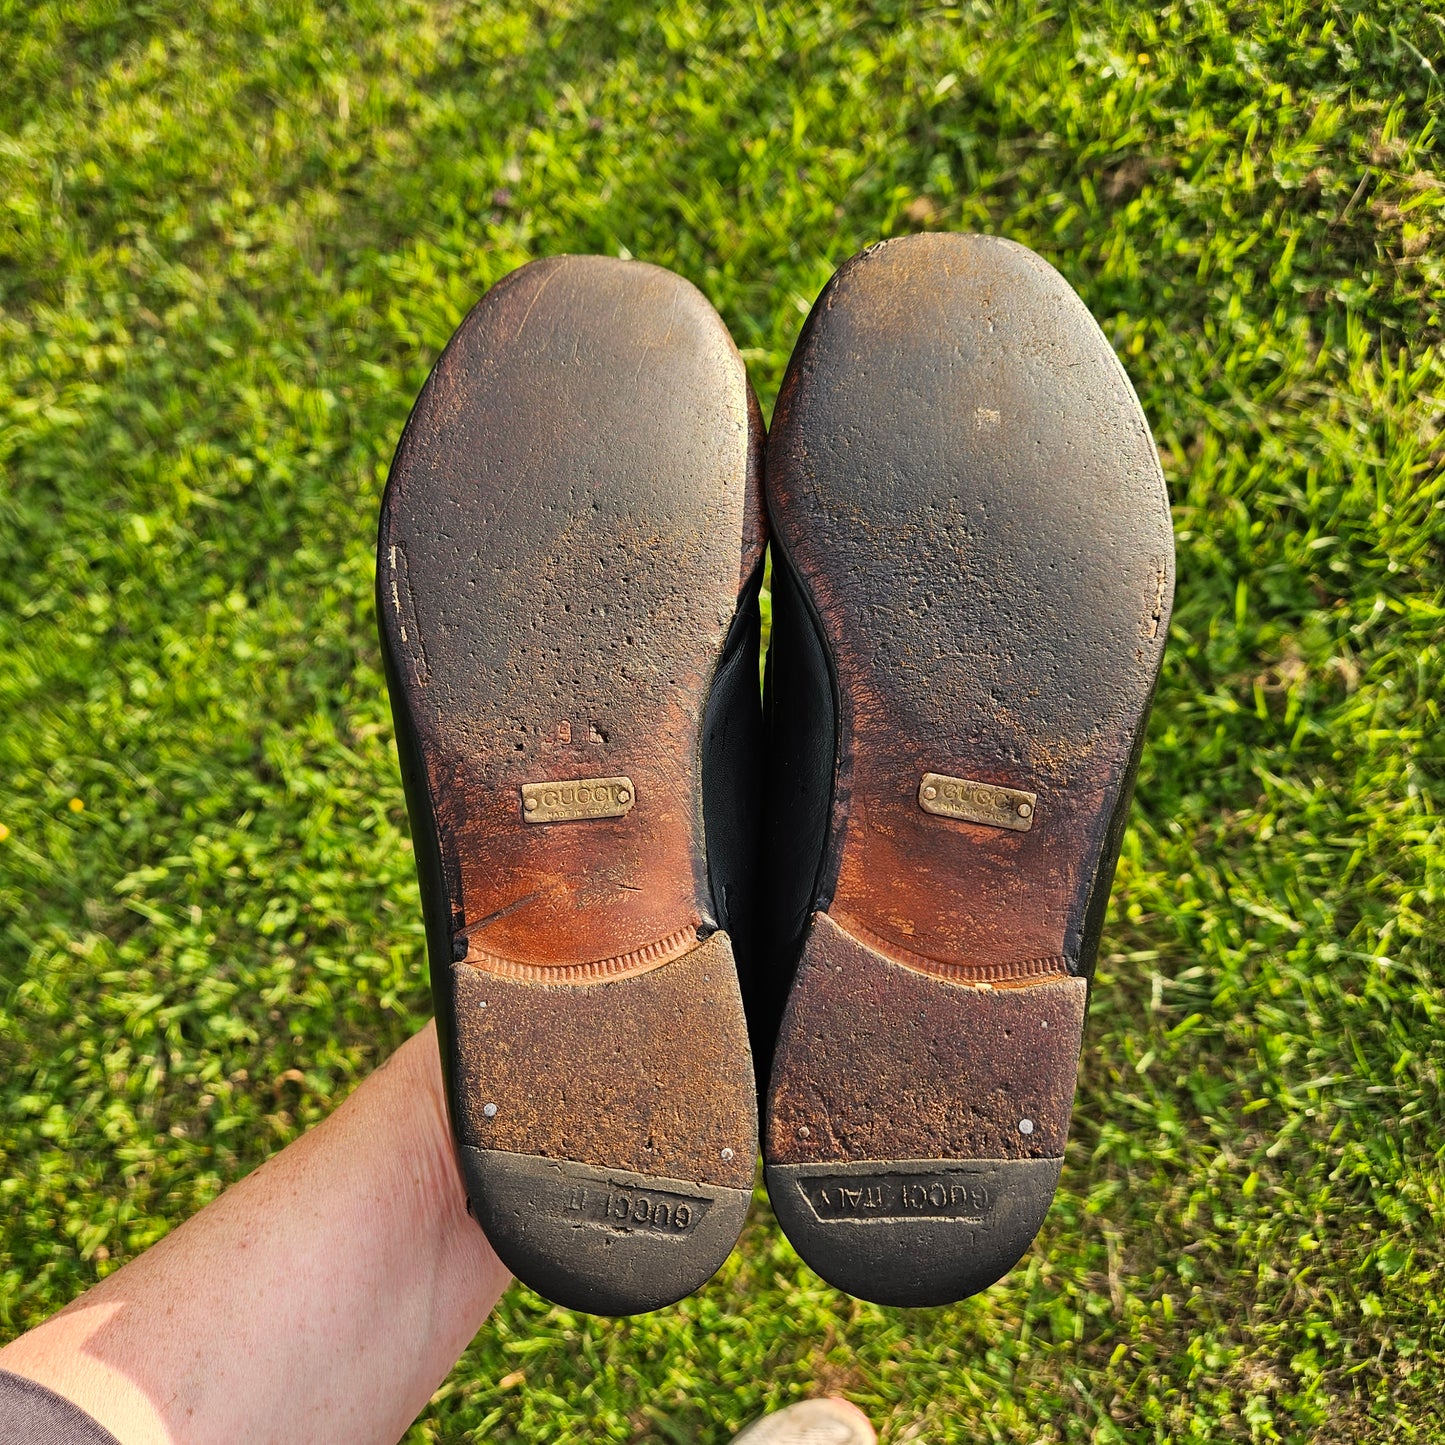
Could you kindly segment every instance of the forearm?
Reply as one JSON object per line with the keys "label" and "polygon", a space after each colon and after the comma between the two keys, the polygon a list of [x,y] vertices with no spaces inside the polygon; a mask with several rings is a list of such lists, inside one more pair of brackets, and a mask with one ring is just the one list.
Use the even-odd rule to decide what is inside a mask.
{"label": "forearm", "polygon": [[338,1111],[142,1255],[38,1328],[0,1350],[0,1367],[28,1376],[74,1400],[127,1445],[143,1442],[280,1441],[396,1442],[453,1365],[509,1280],[468,1214],[448,1134],[434,1031],[430,1025],[363,1083]]}

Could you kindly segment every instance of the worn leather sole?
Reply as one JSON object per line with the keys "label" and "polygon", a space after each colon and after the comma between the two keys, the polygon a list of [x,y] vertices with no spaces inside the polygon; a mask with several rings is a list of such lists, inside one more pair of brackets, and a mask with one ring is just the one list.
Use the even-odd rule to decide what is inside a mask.
{"label": "worn leather sole", "polygon": [[886,242],[844,265],[817,302],[789,366],[768,444],[766,487],[775,545],[775,619],[786,605],[812,618],[834,694],[834,780],[811,920],[778,1035],[765,1114],[765,1175],[779,1220],[803,1257],[836,1286],[881,1304],[928,1305],[957,1300],[1000,1279],[1030,1245],[1055,1191],[1068,1131],[1088,986],[1167,626],[1175,565],[1166,493],[1148,426],[1125,373],[1086,309],[1054,269],[1022,247],[994,238],[936,234]]}
{"label": "worn leather sole", "polygon": [[526,265],[487,293],[448,345],[418,399],[393,462],[379,527],[378,610],[419,868],[451,1120],[473,1212],[502,1260],[522,1280],[559,1304],[600,1313],[629,1314],[668,1305],[708,1280],[733,1247],[748,1207],[757,1151],[754,1083],[731,937],[722,855],[752,848],[728,772],[747,763],[749,705],[756,712],[757,593],[765,541],[758,484],[762,426],[737,352],[717,315],[692,285],[657,267],[597,257],[565,257]]}

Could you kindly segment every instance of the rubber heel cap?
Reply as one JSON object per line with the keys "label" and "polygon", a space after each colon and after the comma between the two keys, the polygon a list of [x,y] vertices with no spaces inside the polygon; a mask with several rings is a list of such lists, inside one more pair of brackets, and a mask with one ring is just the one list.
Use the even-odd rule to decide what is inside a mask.
{"label": "rubber heel cap", "polygon": [[743,1228],[752,1191],[594,1167],[537,1156],[463,1146],[459,1152],[472,1212],[501,1260],[517,1278],[559,1306],[595,1314],[621,1316],[645,1313],[671,1305],[705,1284],[727,1259]]}
{"label": "rubber heel cap", "polygon": [[1062,1158],[990,1161],[891,1160],[809,1165],[768,1165],[764,1174],[778,1221],[804,1261],[833,1286],[861,1299],[890,1306],[934,1306],[955,1302],[986,1289],[1007,1274],[1026,1253],[1049,1209],[1062,1167]]}

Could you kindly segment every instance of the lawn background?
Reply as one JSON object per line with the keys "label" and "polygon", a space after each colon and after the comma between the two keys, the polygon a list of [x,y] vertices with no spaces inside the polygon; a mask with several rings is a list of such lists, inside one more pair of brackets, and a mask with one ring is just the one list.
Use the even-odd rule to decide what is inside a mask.
{"label": "lawn background", "polygon": [[718,1442],[767,1405],[839,1389],[879,1421],[885,1441],[1445,1440],[1445,1280],[1442,624],[1444,620],[1442,16],[1405,3],[828,5],[376,3],[0,0],[0,1337],[37,1323],[314,1122],[428,1014],[421,920],[373,621],[373,525],[391,449],[428,367],[471,302],[516,264],[565,250],[629,254],[677,268],[718,304],[769,410],[801,318],[836,264],[874,238],[932,227],[1003,233],[1038,249],[1074,283],[1125,360],[1154,426],[1174,502],[1180,578],[1171,640],[1103,950],[1063,1188],[1035,1249],[1004,1284],[956,1308],[908,1313],[848,1301],[801,1266],[760,1202],[742,1246],[712,1285],[679,1307],[636,1321],[589,1320],[512,1291],[407,1439]]}

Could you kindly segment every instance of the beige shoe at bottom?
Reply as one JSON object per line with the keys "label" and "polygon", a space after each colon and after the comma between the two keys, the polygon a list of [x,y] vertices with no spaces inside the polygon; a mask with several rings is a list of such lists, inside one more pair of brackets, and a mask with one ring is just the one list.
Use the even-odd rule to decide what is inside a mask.
{"label": "beige shoe at bottom", "polygon": [[767,1415],[752,1423],[734,1438],[733,1445],[876,1445],[877,1436],[869,1421],[856,1407],[837,1397],[804,1401]]}

